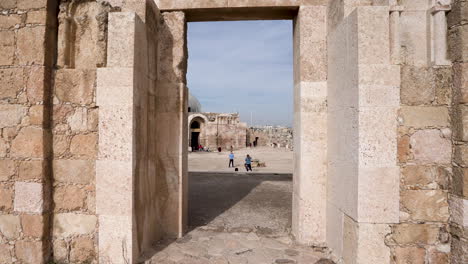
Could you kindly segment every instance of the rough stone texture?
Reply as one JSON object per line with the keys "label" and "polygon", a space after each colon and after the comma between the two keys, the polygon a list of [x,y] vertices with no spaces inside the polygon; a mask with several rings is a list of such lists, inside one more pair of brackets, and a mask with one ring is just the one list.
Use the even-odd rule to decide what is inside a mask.
{"label": "rough stone texture", "polygon": [[38,180],[43,178],[43,161],[22,161],[19,166],[19,168],[18,175],[20,180],[34,180],[32,179]]}
{"label": "rough stone texture", "polygon": [[92,239],[85,237],[82,237],[74,239],[71,245],[70,256],[70,262],[75,263],[83,263],[92,262],[95,256],[94,242]]}
{"label": "rough stone texture", "polygon": [[96,134],[92,133],[88,134],[81,134],[77,135],[72,138],[70,148],[70,152],[74,157],[79,158],[92,159],[96,157],[97,153],[97,141],[98,139]]}
{"label": "rough stone texture", "polygon": [[59,213],[54,215],[54,236],[63,238],[78,235],[87,235],[92,234],[95,230],[97,222],[97,218],[93,215],[89,215],[70,213]]}
{"label": "rough stone texture", "polygon": [[433,244],[437,242],[439,235],[439,228],[437,225],[425,224],[400,224],[395,226],[393,233],[392,238],[395,242],[402,245],[426,244]]}
{"label": "rough stone texture", "polygon": [[38,215],[22,215],[21,218],[21,224],[23,231],[24,235],[36,238],[41,238],[43,235],[44,229],[43,231],[44,220],[44,216]]}
{"label": "rough stone texture", "polygon": [[82,160],[54,160],[53,167],[55,174],[54,176],[56,181],[64,183],[77,184],[89,184],[94,181],[95,163],[94,161]]}
{"label": "rough stone texture", "polygon": [[35,263],[39,264],[44,263],[42,255],[42,242],[30,241],[18,241],[15,246],[15,250],[16,256],[19,260],[25,263]]}
{"label": "rough stone texture", "polygon": [[19,236],[21,229],[20,220],[19,216],[13,215],[0,215],[0,232],[4,238],[13,240],[19,237]]}
{"label": "rough stone texture", "polygon": [[59,187],[55,188],[54,195],[55,210],[77,210],[83,207],[86,199],[86,194],[84,190],[76,186],[67,186],[65,187]]}
{"label": "rough stone texture", "polygon": [[418,131],[411,136],[410,142],[414,156],[415,163],[424,164],[437,163],[442,164],[449,164],[451,160],[451,142],[448,138],[444,138],[444,136],[440,130],[433,129],[431,130],[424,130]]}
{"label": "rough stone texture", "polygon": [[400,109],[400,117],[402,120],[402,125],[408,127],[412,127],[417,129],[431,127],[449,127],[449,115],[447,107],[415,107],[405,106]]}
{"label": "rough stone texture", "polygon": [[424,248],[412,247],[407,247],[403,248],[399,247],[395,249],[395,258],[396,264],[409,264],[407,263],[416,264],[425,264],[425,255],[426,253]]}
{"label": "rough stone texture", "polygon": [[11,263],[12,263],[13,260],[12,259],[11,247],[9,245],[3,244],[1,245],[0,246],[0,263],[4,264]]}
{"label": "rough stone texture", "polygon": [[15,187],[14,210],[19,212],[38,213],[42,213],[44,205],[43,194],[43,188],[42,184],[38,183],[24,182],[16,182]]}
{"label": "rough stone texture", "polygon": [[2,185],[4,184],[0,185],[0,210],[3,211],[8,211],[12,209],[13,205],[13,188],[7,185]]}
{"label": "rough stone texture", "polygon": [[447,192],[436,190],[409,190],[401,192],[401,200],[402,210],[406,210],[409,215],[409,219],[414,221],[447,222],[449,216],[447,196]]}
{"label": "rough stone texture", "polygon": [[66,102],[78,104],[88,104],[93,102],[94,94],[94,85],[96,77],[94,70],[63,69],[56,71],[56,77],[55,92],[57,99],[64,103]]}
{"label": "rough stone texture", "polygon": [[16,138],[13,140],[11,148],[11,154],[13,157],[24,158],[39,158],[43,157],[44,153],[43,136],[44,131],[40,128],[30,127],[25,127],[20,130]]}

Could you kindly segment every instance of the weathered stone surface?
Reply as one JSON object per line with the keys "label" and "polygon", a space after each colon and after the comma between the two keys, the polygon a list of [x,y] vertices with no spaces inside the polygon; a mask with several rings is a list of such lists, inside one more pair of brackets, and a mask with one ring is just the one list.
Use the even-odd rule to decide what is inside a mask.
{"label": "weathered stone surface", "polygon": [[404,209],[408,211],[409,215],[409,219],[417,221],[435,221],[446,222],[449,217],[447,194],[446,192],[439,190],[406,190],[401,192],[401,203]]}
{"label": "weathered stone surface", "polygon": [[408,106],[403,106],[400,110],[400,116],[402,120],[402,125],[409,127],[419,128],[434,127],[447,127],[450,125],[449,121],[449,117],[448,108],[443,106],[441,107],[430,107]]}
{"label": "weathered stone surface", "polygon": [[10,186],[6,185],[0,184],[0,211],[7,211],[12,209],[13,201],[13,190]]}
{"label": "weathered stone surface", "polygon": [[88,130],[88,123],[87,125],[88,119],[88,113],[86,108],[79,107],[81,108],[76,108],[74,113],[66,119],[70,127],[73,132],[83,132]]}
{"label": "weathered stone surface", "polygon": [[464,167],[468,166],[468,146],[466,145],[456,145],[454,148],[454,161],[459,165],[463,167]]}
{"label": "weathered stone surface", "polygon": [[2,139],[0,139],[0,157],[6,157],[7,153],[7,151],[8,147],[7,142]]}
{"label": "weathered stone surface", "polygon": [[21,16],[19,15],[9,14],[11,15],[0,15],[0,28],[5,29],[10,29],[21,23]]}
{"label": "weathered stone surface", "polygon": [[430,104],[434,100],[435,96],[435,88],[431,82],[432,78],[432,74],[430,68],[409,66],[403,66],[401,72],[401,102],[406,105],[415,105]]}
{"label": "weathered stone surface", "polygon": [[409,264],[407,263],[416,264],[425,264],[425,250],[424,248],[414,247],[397,247],[395,250],[395,256],[396,264]]}
{"label": "weathered stone surface", "polygon": [[54,195],[55,210],[77,210],[83,207],[85,202],[86,194],[84,190],[76,186],[67,186],[63,187],[59,187],[55,188]]}
{"label": "weathered stone surface", "polygon": [[15,187],[14,210],[19,212],[36,213],[42,213],[44,204],[43,199],[43,185],[39,183],[25,182],[15,182]]}
{"label": "weathered stone surface", "polygon": [[73,137],[71,141],[70,149],[70,153],[75,157],[89,158],[92,159],[96,157],[97,153],[97,148],[98,138],[96,134],[92,133],[88,134],[80,134]]}
{"label": "weathered stone surface", "polygon": [[8,68],[6,69],[0,69],[0,85],[3,89],[0,89],[0,99],[11,98],[16,98],[17,95],[22,88],[23,90],[24,82],[22,74],[23,73],[22,69],[16,68]]}
{"label": "weathered stone surface", "polygon": [[39,11],[31,11],[27,13],[27,17],[26,22],[28,24],[44,24],[46,23],[46,19],[47,13],[45,10],[41,10]]}
{"label": "weathered stone surface", "polygon": [[45,221],[44,220],[44,216],[40,215],[21,215],[21,227],[22,225],[24,235],[36,238],[41,238],[43,235]]}
{"label": "weathered stone surface", "polygon": [[0,181],[6,181],[10,179],[10,177],[14,175],[15,173],[15,162],[12,160],[0,160]]}
{"label": "weathered stone surface", "polygon": [[42,246],[43,246],[42,242],[30,241],[17,241],[15,247],[16,257],[22,262],[30,264],[35,263],[39,264],[44,263],[43,261]]}
{"label": "weathered stone surface", "polygon": [[16,0],[18,1],[17,6],[20,9],[31,9],[42,8],[46,7],[47,0]]}
{"label": "weathered stone surface", "polygon": [[463,168],[455,167],[453,173],[453,175],[451,183],[451,190],[453,194],[464,197],[468,198],[468,168]]}
{"label": "weathered stone surface", "polygon": [[459,96],[457,101],[463,103],[467,103],[468,101],[468,63],[455,63],[453,66],[454,77],[453,81],[453,85],[454,89]]}
{"label": "weathered stone surface", "polygon": [[12,9],[16,8],[17,4],[17,0],[4,0],[0,2],[0,9]]}
{"label": "weathered stone surface", "polygon": [[68,237],[76,235],[83,235],[92,234],[95,230],[97,222],[97,218],[93,215],[89,215],[69,213],[58,213],[60,214],[55,214],[54,219],[53,232],[54,236],[61,237]]}
{"label": "weathered stone surface", "polygon": [[433,244],[437,242],[439,233],[439,228],[437,225],[425,224],[399,224],[395,226],[395,227],[391,238],[397,243],[402,245],[417,244]]}
{"label": "weathered stone surface", "polygon": [[27,108],[21,105],[18,105],[10,104],[8,105],[0,105],[0,128],[8,127],[11,126],[15,126],[19,124],[24,116],[25,116],[27,112]]}
{"label": "weathered stone surface", "polygon": [[31,107],[29,111],[29,117],[28,115],[29,120],[29,124],[39,126],[43,124],[44,116],[44,106],[42,105],[35,105]]}
{"label": "weathered stone surface", "polygon": [[9,239],[17,239],[19,236],[21,229],[20,220],[19,216],[13,215],[0,215],[0,231],[2,235]]}
{"label": "weathered stone surface", "polygon": [[95,161],[79,160],[54,160],[53,165],[54,175],[54,179],[59,182],[77,184],[89,184],[94,181]]}
{"label": "weathered stone surface", "polygon": [[430,250],[429,249],[428,256],[429,263],[435,263],[433,264],[444,263],[450,263],[448,253],[444,252],[440,252],[434,249]]}
{"label": "weathered stone surface", "polygon": [[452,100],[452,86],[453,82],[452,75],[452,67],[444,67],[442,68],[433,68],[433,84],[435,87],[435,92],[436,98],[435,102],[439,105],[449,105]]}
{"label": "weathered stone surface", "polygon": [[54,155],[55,157],[59,157],[63,155],[68,151],[70,143],[70,136],[66,135],[54,135],[53,140],[54,151]]}
{"label": "weathered stone surface", "polygon": [[5,244],[1,244],[3,245],[0,245],[0,263],[4,264],[11,263],[13,262],[12,257],[11,249],[10,245]]}
{"label": "weathered stone surface", "polygon": [[465,239],[467,238],[461,238],[453,237],[451,247],[451,264],[461,264],[468,263],[468,240]]}
{"label": "weathered stone surface", "polygon": [[0,55],[0,65],[12,65],[14,61],[14,57],[15,49],[14,45],[15,43],[15,35],[13,31],[0,31],[0,48],[2,48],[2,52]]}
{"label": "weathered stone surface", "polygon": [[456,196],[451,196],[449,201],[451,216],[450,220],[454,223],[461,227],[468,227],[468,199],[463,199]]}
{"label": "weathered stone surface", "polygon": [[[44,46],[45,38],[45,26],[39,26],[35,27],[25,27],[19,30],[17,36],[17,50],[19,63],[23,65],[32,64],[43,64],[45,59],[45,44]],[[41,0],[37,2],[45,1]]]}
{"label": "weathered stone surface", "polygon": [[455,119],[456,125],[454,126],[455,136],[456,139],[464,141],[468,141],[468,106],[464,105],[458,105],[456,109],[460,110],[458,111],[460,112],[455,112],[457,116]]}
{"label": "weathered stone surface", "polygon": [[398,161],[401,162],[407,162],[410,158],[411,153],[410,148],[410,137],[406,135],[399,137],[398,140],[397,149],[398,157]]}
{"label": "weathered stone surface", "polygon": [[448,48],[450,60],[459,62],[463,61],[467,61],[468,57],[468,47],[467,43],[468,37],[468,27],[465,23],[465,25],[449,29],[448,42]]}
{"label": "weathered stone surface", "polygon": [[57,239],[53,241],[53,251],[54,259],[55,261],[60,263],[61,262],[65,263],[68,262],[69,258],[68,259],[69,252],[68,245],[66,241],[61,239]]}
{"label": "weathered stone surface", "polygon": [[94,99],[94,95],[96,75],[96,71],[94,70],[63,69],[56,71],[55,93],[58,99],[62,102],[67,102],[79,104],[91,104]]}
{"label": "weathered stone surface", "polygon": [[43,133],[44,133],[41,128],[29,127],[23,127],[20,131],[15,139],[13,140],[11,150],[11,156],[21,158],[40,158],[44,156]]}
{"label": "weathered stone surface", "polygon": [[90,238],[85,237],[81,237],[73,240],[72,245],[71,243],[70,260],[71,262],[82,263],[92,262],[95,256],[94,241]]}
{"label": "weathered stone surface", "polygon": [[47,78],[50,78],[50,71],[43,67],[29,67],[27,74],[28,77],[26,83],[26,88],[27,88],[26,92],[29,103],[35,103],[44,101],[45,92],[44,88],[44,84]]}
{"label": "weathered stone surface", "polygon": [[18,175],[20,180],[43,179],[43,161],[22,161],[19,166],[19,171]]}
{"label": "weathered stone surface", "polygon": [[401,178],[403,185],[408,187],[415,188],[433,189],[438,188],[446,189],[450,175],[449,169],[443,167],[435,166],[408,165],[402,168],[401,173],[402,177]]}
{"label": "weathered stone surface", "polygon": [[449,138],[444,138],[440,130],[434,129],[430,129],[428,130],[422,130],[418,131],[411,136],[410,142],[414,156],[414,159],[417,163],[422,164],[438,163],[443,164],[450,164],[451,160],[451,142]]}

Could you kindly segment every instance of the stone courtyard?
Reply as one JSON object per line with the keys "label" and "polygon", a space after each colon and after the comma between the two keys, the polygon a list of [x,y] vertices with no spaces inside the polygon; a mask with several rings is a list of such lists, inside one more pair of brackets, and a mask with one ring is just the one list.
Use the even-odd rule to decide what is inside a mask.
{"label": "stone courtyard", "polygon": [[[286,263],[311,254],[328,254],[340,264],[468,263],[468,1],[462,0],[85,0],[0,0],[0,263],[82,263],[119,264],[138,263],[160,241],[178,241],[167,246],[155,257],[173,261],[203,262],[209,257],[214,261],[221,253],[207,244],[221,240],[227,261],[245,263],[247,256],[267,258],[266,262]],[[291,200],[290,236],[272,237],[253,227],[240,230],[229,228],[229,210],[191,219],[189,212],[193,196],[189,193],[188,152],[187,23],[204,21],[273,20],[293,20],[294,107]],[[249,206],[248,200],[269,181],[265,180],[230,208]],[[191,231],[189,222],[196,220],[199,226]],[[281,177],[268,172],[257,177]],[[257,238],[263,243],[249,244]]]}

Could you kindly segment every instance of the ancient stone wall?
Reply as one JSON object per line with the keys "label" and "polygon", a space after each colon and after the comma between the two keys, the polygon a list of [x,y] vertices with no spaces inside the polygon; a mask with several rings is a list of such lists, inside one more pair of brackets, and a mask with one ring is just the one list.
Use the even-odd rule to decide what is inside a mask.
{"label": "ancient stone wall", "polygon": [[[0,128],[1,132],[0,143],[0,262],[5,263],[21,262],[26,263],[44,263],[50,254],[50,237],[49,228],[53,209],[51,193],[52,178],[51,169],[51,101],[51,92],[52,88],[51,77],[55,55],[56,33],[56,1],[5,0],[0,2]],[[73,247],[75,254],[77,247]]]}
{"label": "ancient stone wall", "polygon": [[453,130],[452,141],[453,139],[453,172],[449,188],[450,230],[452,236],[451,245],[451,263],[455,264],[468,263],[468,155],[468,117],[468,2],[461,0],[453,0],[451,12],[448,15],[449,41],[449,54],[450,58],[453,63],[453,99],[450,111]]}

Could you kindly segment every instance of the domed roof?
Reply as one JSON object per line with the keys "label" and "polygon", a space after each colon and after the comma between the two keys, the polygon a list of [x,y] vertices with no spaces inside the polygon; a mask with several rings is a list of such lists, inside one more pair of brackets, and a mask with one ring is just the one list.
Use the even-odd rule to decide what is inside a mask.
{"label": "domed roof", "polygon": [[188,104],[189,108],[189,112],[201,112],[201,105],[197,98],[195,97],[190,93],[189,94],[189,100]]}

